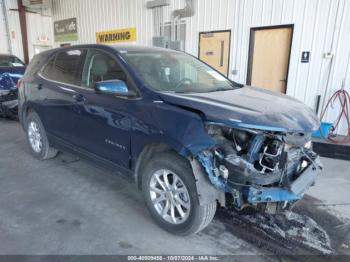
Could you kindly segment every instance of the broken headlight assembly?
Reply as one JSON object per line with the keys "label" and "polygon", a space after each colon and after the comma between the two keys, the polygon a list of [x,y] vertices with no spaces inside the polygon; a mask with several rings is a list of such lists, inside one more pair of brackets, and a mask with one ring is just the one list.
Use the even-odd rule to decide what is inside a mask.
{"label": "broken headlight assembly", "polygon": [[314,170],[320,168],[317,155],[312,150],[311,138],[309,134],[293,133],[289,134],[249,129],[237,129],[224,126],[210,124],[206,126],[207,132],[216,142],[215,147],[207,150],[199,154],[197,158],[205,169],[212,184],[219,189],[233,195],[233,203],[236,208],[240,209],[248,205],[258,205],[272,203],[283,203],[284,206],[301,198],[304,191],[298,188],[298,195],[293,192],[293,184],[311,165]]}

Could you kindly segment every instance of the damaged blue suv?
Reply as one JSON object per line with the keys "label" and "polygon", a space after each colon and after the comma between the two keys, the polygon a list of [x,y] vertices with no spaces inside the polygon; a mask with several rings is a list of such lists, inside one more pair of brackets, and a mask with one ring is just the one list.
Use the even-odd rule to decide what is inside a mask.
{"label": "damaged blue suv", "polygon": [[316,115],[302,103],[288,96],[253,87],[241,85],[231,81],[201,61],[184,53],[163,49],[133,46],[122,46],[114,47],[95,45],[83,45],[47,51],[36,55],[27,69],[19,88],[19,118],[26,132],[27,141],[32,155],[38,159],[48,159],[56,156],[59,150],[70,151],[109,167],[133,180],[142,192],[147,206],[154,220],[164,229],[175,234],[186,235],[198,232],[208,225],[214,216],[218,204],[241,210],[247,207],[253,207],[263,212],[276,213],[291,206],[302,197],[315,180],[322,168],[318,157],[312,150],[311,133],[319,128],[319,121]]}

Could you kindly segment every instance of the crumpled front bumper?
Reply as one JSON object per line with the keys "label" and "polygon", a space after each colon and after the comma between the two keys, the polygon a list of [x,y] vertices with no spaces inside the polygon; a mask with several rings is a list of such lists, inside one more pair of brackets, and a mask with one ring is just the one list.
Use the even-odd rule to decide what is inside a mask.
{"label": "crumpled front bumper", "polygon": [[7,93],[6,95],[0,93],[0,116],[3,116],[16,117],[18,112],[18,102],[17,93],[10,93],[12,94]]}
{"label": "crumpled front bumper", "polygon": [[9,109],[13,109],[17,107],[18,105],[18,101],[17,99],[15,100],[0,102],[0,105],[3,107],[5,107]]}
{"label": "crumpled front bumper", "polygon": [[314,184],[317,177],[320,173],[322,169],[322,165],[318,156],[312,164],[303,171],[297,179],[290,184],[289,188],[269,187],[262,187],[258,188],[252,186],[248,188],[246,192],[247,200],[250,204],[280,202],[289,202],[296,201],[302,198],[306,191]]}
{"label": "crumpled front bumper", "polygon": [[18,90],[16,89],[6,90],[0,89],[0,109],[5,110],[11,110],[15,109],[16,110],[18,106]]}

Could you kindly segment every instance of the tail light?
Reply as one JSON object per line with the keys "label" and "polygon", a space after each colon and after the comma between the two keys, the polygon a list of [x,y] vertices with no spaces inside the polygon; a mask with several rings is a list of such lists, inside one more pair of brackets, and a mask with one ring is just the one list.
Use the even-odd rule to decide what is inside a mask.
{"label": "tail light", "polygon": [[21,79],[18,79],[17,84],[17,89],[19,89],[21,84]]}

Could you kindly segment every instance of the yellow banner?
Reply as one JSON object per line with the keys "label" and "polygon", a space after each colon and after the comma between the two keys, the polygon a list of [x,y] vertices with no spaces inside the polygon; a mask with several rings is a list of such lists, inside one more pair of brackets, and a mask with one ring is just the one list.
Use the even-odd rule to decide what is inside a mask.
{"label": "yellow banner", "polygon": [[126,29],[115,30],[111,31],[99,32],[96,33],[96,43],[99,44],[110,44],[124,42],[136,42],[136,28],[128,28]]}

